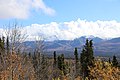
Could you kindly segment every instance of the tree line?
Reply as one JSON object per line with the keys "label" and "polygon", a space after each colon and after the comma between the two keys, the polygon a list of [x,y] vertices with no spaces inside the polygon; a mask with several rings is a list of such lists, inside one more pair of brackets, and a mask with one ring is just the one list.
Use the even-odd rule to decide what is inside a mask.
{"label": "tree line", "polygon": [[116,57],[114,54],[112,61],[110,59],[106,62],[96,58],[94,55],[94,50],[93,41],[91,40],[86,39],[86,42],[81,51],[82,52],[78,52],[78,50],[77,46],[74,50],[74,59],[65,59],[65,58],[64,54],[62,54],[58,55],[56,51],[53,52],[53,58],[51,59],[44,55],[44,42],[42,39],[36,40],[34,45],[36,46],[34,50],[32,52],[28,50],[28,52],[25,52],[26,47],[22,44],[26,38],[25,35],[22,35],[20,29],[18,29],[16,24],[14,24],[15,28],[8,32],[6,37],[2,36],[0,38],[0,80],[65,80],[87,80],[94,79],[101,80],[99,79],[105,80],[112,79],[110,80],[116,79],[114,80],[119,80],[120,78],[120,69],[118,66],[118,62]]}
{"label": "tree line", "polygon": [[[74,50],[74,60],[69,62],[69,60],[67,61],[65,61],[64,56],[64,54],[58,55],[58,57],[56,51],[54,51],[53,56],[53,60],[49,61],[49,59],[47,58],[37,50],[35,50],[35,52],[33,54],[29,52],[29,54],[23,53],[22,54],[18,51],[16,52],[14,51],[10,52],[10,45],[9,38],[1,37],[0,40],[0,51],[1,49],[0,56],[0,63],[2,67],[0,67],[0,76],[1,80],[7,80],[8,78],[14,80],[16,79],[27,80],[31,78],[31,80],[36,79],[36,80],[51,79],[55,79],[60,78],[62,80],[63,78],[63,76],[65,76],[69,74],[69,78],[70,77],[70,73],[72,76],[71,80],[72,79],[75,79],[76,77],[81,76],[83,80],[84,79],[93,79],[95,78],[93,74],[91,74],[91,70],[95,68],[96,66],[95,62],[96,63],[97,62],[94,56],[93,45],[92,40],[88,40],[87,38],[85,45],[84,45],[82,50],[80,54],[80,56],[78,56],[78,51],[76,47]],[[116,57],[114,54],[112,62],[109,58],[109,60],[108,63],[112,65],[110,66],[117,68],[118,66],[118,62]],[[105,64],[102,60],[101,62],[102,64],[102,68],[105,68]],[[25,69],[26,74],[23,74],[23,73]],[[50,69],[54,70],[50,72],[49,69]],[[30,72],[29,73],[29,68],[32,71]],[[73,71],[71,74],[71,68]],[[5,74],[6,74],[6,76],[2,75]],[[8,63],[9,61],[9,65]],[[5,73],[4,71],[5,69]],[[7,73],[8,71],[8,75]],[[18,73],[20,74],[17,74]]]}
{"label": "tree line", "polygon": [[[96,67],[96,64],[95,63],[100,60],[95,59],[94,55],[93,44],[92,40],[90,40],[86,39],[86,41],[85,45],[84,45],[82,50],[80,54],[80,58],[78,55],[78,51],[76,47],[74,50],[74,64],[75,68],[73,69],[75,69],[74,74],[75,72],[74,76],[76,77],[77,76],[81,76],[83,80],[84,79],[95,79],[94,74],[91,74],[91,69],[92,69]],[[57,64],[57,66],[64,74],[65,75],[66,73],[65,71],[66,67],[64,67],[68,65],[66,63],[65,65],[64,58],[64,54],[62,54],[57,57],[56,56],[56,52],[55,50],[53,54],[54,56],[54,63],[55,67]],[[113,59],[111,62],[109,57],[108,63],[111,64],[108,66],[112,66],[111,68],[113,67],[118,68],[118,62],[116,57],[114,54]],[[101,61],[102,66],[100,67],[105,68],[105,66],[106,68],[105,63],[104,61]],[[68,70],[67,74],[69,72]]]}

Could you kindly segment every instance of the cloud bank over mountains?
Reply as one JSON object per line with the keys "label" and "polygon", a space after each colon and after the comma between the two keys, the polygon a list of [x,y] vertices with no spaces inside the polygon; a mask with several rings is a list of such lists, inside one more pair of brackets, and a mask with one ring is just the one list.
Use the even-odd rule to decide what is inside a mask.
{"label": "cloud bank over mountains", "polygon": [[92,22],[94,21],[88,21],[79,19],[75,21],[65,22],[60,23],[54,22],[52,22],[48,24],[32,24],[29,26],[24,27],[24,30],[26,30],[28,35],[29,35],[28,40],[31,40],[37,36],[42,36],[47,40],[72,40],[79,37],[83,36],[87,36],[92,35],[96,37],[101,37],[99,38],[107,39],[111,38],[120,37],[120,22],[114,21],[116,20],[110,21],[99,21],[101,20],[96,21]]}
{"label": "cloud bank over mountains", "polygon": [[32,11],[40,11],[46,14],[50,15],[54,15],[55,14],[55,10],[54,10],[46,5],[45,4],[43,1],[44,0],[0,0],[0,18],[2,19],[6,19],[7,17],[7,19],[11,18],[24,19],[29,17],[32,13]]}

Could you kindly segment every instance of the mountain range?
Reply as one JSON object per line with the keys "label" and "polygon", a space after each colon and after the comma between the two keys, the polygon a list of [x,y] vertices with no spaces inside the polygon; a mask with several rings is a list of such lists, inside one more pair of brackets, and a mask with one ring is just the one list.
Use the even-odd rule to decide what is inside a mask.
{"label": "mountain range", "polygon": [[[90,36],[90,37],[83,36],[78,38],[77,38],[73,40],[62,40],[48,41],[44,41],[44,45],[45,53],[48,55],[52,55],[53,53],[53,51],[55,51],[59,54],[63,53],[67,56],[73,56],[74,52],[74,48],[77,47],[80,54],[81,52],[81,51],[86,41],[86,39],[93,40],[94,48],[93,46],[94,51],[94,55],[97,56],[111,56],[115,55],[120,57],[120,37],[107,40],[99,38],[99,37]],[[34,42],[36,41],[26,41],[25,44],[27,46],[28,48],[28,46],[32,48],[32,49],[35,48]]]}

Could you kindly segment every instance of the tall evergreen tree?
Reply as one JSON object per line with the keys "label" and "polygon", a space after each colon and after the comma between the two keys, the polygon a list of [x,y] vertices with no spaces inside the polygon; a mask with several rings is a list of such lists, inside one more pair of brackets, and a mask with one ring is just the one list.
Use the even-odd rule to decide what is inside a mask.
{"label": "tall evergreen tree", "polygon": [[79,63],[78,65],[79,60],[78,59],[78,51],[76,47],[74,51],[75,59],[75,66],[76,70],[76,74],[77,76],[79,72],[78,68],[79,70]]}
{"label": "tall evergreen tree", "polygon": [[52,65],[56,66],[57,61],[56,56],[56,52],[55,50],[53,54],[54,56],[54,64]]}
{"label": "tall evergreen tree", "polygon": [[1,37],[0,38],[0,63],[3,63],[4,59],[3,61],[3,52],[2,54],[3,47]]}
{"label": "tall evergreen tree", "polygon": [[30,58],[32,57],[31,52],[28,53],[28,54],[29,59]]}
{"label": "tall evergreen tree", "polygon": [[64,54],[61,54],[62,64],[64,64]]}
{"label": "tall evergreen tree", "polygon": [[93,54],[93,44],[91,39],[90,42],[87,38],[86,43],[87,44],[85,44],[83,49],[80,55],[80,59],[81,65],[82,73],[84,77],[88,77],[89,75],[89,71],[88,66],[91,67],[93,66],[94,57]]}
{"label": "tall evergreen tree", "polygon": [[2,36],[2,42],[4,48],[5,42],[5,38],[6,37]]}
{"label": "tall evergreen tree", "polygon": [[118,62],[116,56],[114,54],[113,58],[112,63],[114,67],[117,67],[118,66]]}
{"label": "tall evergreen tree", "polygon": [[58,66],[59,69],[62,70],[62,61],[61,56],[58,56],[57,62]]}
{"label": "tall evergreen tree", "polygon": [[76,47],[74,52],[75,58],[75,62],[78,63],[78,52]]}
{"label": "tall evergreen tree", "polygon": [[109,58],[108,62],[111,63],[111,59]]}
{"label": "tall evergreen tree", "polygon": [[7,36],[6,43],[7,55],[9,52],[9,37]]}
{"label": "tall evergreen tree", "polygon": [[4,44],[5,40],[5,37],[1,37],[3,38],[0,38],[0,49],[1,55],[3,55],[4,57],[5,53],[4,55],[5,51],[5,42]]}
{"label": "tall evergreen tree", "polygon": [[94,55],[92,54],[94,53],[93,50],[93,43],[91,39],[89,42],[89,53],[88,51],[89,57],[88,55],[89,59],[88,58],[89,61],[89,66],[93,66]]}
{"label": "tall evergreen tree", "polygon": [[5,43],[3,36],[2,39],[0,37],[0,49],[2,53],[4,49],[4,41]]}
{"label": "tall evergreen tree", "polygon": [[58,67],[62,72],[63,70],[64,75],[65,73],[65,67],[64,58],[64,54],[60,54],[62,55],[58,56],[57,61]]}

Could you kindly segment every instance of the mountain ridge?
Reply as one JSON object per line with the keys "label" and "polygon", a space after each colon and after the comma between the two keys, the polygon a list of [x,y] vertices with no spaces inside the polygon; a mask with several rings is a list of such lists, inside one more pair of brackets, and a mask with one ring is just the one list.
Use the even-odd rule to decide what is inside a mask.
{"label": "mountain ridge", "polygon": [[[67,55],[72,55],[75,47],[77,47],[79,50],[78,49],[79,53],[82,49],[82,48],[86,41],[86,39],[90,39],[88,40],[92,39],[94,44],[94,50],[95,56],[111,56],[115,55],[120,56],[119,52],[120,48],[120,37],[111,39],[109,40],[105,40],[98,37],[90,37],[86,38],[86,36],[82,36],[82,37],[77,38],[73,40],[60,40],[50,41],[46,41],[44,42],[46,53],[49,54],[53,53],[53,51],[57,51],[59,53],[63,53]],[[29,41],[27,44],[33,48],[35,47],[33,42],[35,41]]]}

